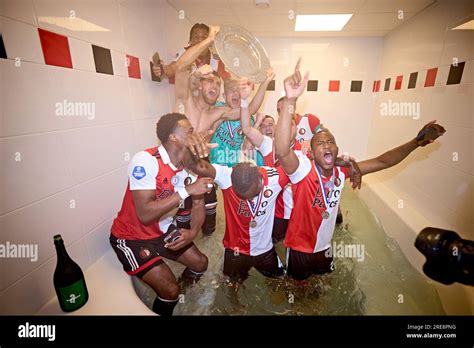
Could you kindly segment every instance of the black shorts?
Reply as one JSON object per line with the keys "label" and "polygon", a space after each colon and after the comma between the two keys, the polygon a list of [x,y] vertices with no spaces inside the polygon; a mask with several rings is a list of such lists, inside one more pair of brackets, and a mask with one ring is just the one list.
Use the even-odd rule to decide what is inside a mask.
{"label": "black shorts", "polygon": [[274,219],[274,223],[272,233],[272,237],[273,243],[276,243],[283,240],[285,238],[289,220],[287,219],[279,218],[275,217]]}
{"label": "black shorts", "polygon": [[283,265],[279,259],[274,246],[272,249],[258,256],[251,256],[237,253],[233,250],[229,249],[225,249],[224,262],[224,268],[223,273],[231,278],[232,281],[243,281],[249,276],[249,272],[252,267],[254,267],[263,275],[270,278],[277,278],[284,275],[284,269]]}
{"label": "black shorts", "polygon": [[109,239],[113,249],[116,253],[119,260],[122,264],[125,272],[131,275],[135,275],[140,278],[152,268],[163,263],[162,257],[175,261],[178,258],[187,250],[195,245],[193,242],[178,250],[174,251],[164,247],[164,235],[154,239],[146,240],[132,240],[118,239],[113,235],[111,234]]}
{"label": "black shorts", "polygon": [[296,280],[305,280],[313,274],[322,274],[334,271],[333,256],[325,256],[328,249],[315,253],[307,253],[301,252],[291,249],[287,249],[287,257],[286,261],[287,265],[287,275]]}

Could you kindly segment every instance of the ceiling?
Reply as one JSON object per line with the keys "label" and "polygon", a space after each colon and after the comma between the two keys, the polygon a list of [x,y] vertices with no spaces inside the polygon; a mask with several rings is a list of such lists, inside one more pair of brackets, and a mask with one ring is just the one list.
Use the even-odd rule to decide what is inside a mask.
{"label": "ceiling", "polygon": [[[240,25],[259,37],[380,37],[385,35],[436,1],[437,0],[271,0],[271,6],[267,9],[261,9],[256,7],[253,0],[166,0],[170,5],[178,11],[182,10],[191,23],[202,22],[210,25],[235,24]],[[295,17],[290,14],[337,14],[351,13],[355,14],[340,32],[294,32]],[[399,19],[399,10],[403,10],[403,19]]]}

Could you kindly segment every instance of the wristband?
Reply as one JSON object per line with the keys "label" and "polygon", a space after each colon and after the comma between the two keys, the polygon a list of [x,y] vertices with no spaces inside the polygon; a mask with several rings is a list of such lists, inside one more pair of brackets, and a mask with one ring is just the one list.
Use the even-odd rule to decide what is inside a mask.
{"label": "wristband", "polygon": [[241,100],[240,104],[241,108],[248,108],[249,104],[248,100],[246,99],[241,99]]}
{"label": "wristband", "polygon": [[185,188],[181,188],[177,190],[177,192],[181,198],[183,200],[184,200],[190,196],[186,189]]}

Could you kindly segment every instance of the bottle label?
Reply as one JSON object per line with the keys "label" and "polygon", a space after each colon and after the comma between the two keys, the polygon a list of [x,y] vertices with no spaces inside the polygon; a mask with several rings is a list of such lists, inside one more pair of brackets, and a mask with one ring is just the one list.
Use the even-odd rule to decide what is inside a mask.
{"label": "bottle label", "polygon": [[58,291],[62,305],[66,310],[71,311],[76,309],[82,306],[87,300],[87,291],[84,279],[80,279],[80,280],[76,282],[69,286],[65,287],[58,288]]}

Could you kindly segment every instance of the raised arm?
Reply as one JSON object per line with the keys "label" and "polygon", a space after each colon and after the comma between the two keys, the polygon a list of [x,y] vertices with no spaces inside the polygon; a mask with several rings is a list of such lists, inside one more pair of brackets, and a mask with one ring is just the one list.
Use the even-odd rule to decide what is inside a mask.
{"label": "raised arm", "polygon": [[212,45],[219,30],[219,27],[210,26],[210,28],[208,37],[199,43],[193,46],[186,50],[184,54],[180,57],[176,63],[175,80],[175,90],[176,100],[184,100],[188,98],[190,94],[190,90],[192,86],[190,79],[190,74],[191,66],[204,50],[208,49]]}
{"label": "raised arm", "polygon": [[289,176],[294,173],[298,167],[299,161],[293,150],[291,150],[291,136],[292,120],[296,107],[296,100],[303,92],[305,88],[309,77],[308,71],[302,79],[302,77],[299,68],[301,61],[301,57],[297,63],[294,74],[288,77],[284,81],[284,87],[286,96],[283,101],[283,105],[279,119],[277,123],[275,134],[275,153],[282,167]]}
{"label": "raised arm", "polygon": [[436,121],[432,121],[423,127],[416,138],[406,143],[388,151],[375,158],[359,162],[358,165],[362,174],[368,174],[386,169],[396,165],[406,158],[412,151],[421,146],[425,146],[433,142],[437,138],[446,132],[444,128],[440,125],[436,124]]}
{"label": "raised arm", "polygon": [[261,146],[263,139],[263,134],[259,132],[256,128],[252,127],[250,118],[250,114],[248,102],[247,97],[246,84],[245,80],[240,82],[241,99],[240,118],[242,130],[245,135],[252,145],[258,148]]}
{"label": "raised arm", "polygon": [[262,104],[265,94],[265,93],[270,82],[274,79],[275,75],[272,69],[271,68],[267,70],[267,76],[264,82],[261,83],[257,91],[257,92],[250,103],[249,108],[250,115],[254,115],[260,108]]}

